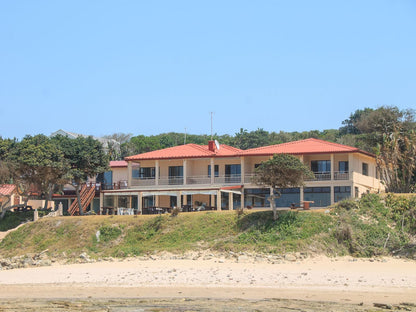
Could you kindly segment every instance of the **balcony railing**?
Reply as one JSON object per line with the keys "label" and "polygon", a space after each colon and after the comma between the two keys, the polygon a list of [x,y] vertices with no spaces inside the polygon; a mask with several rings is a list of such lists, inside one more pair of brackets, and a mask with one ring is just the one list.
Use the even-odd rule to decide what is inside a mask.
{"label": "balcony railing", "polygon": [[[211,185],[211,177],[207,175],[202,175],[200,176],[188,176],[185,180],[185,178],[181,176],[167,177],[162,177],[158,179],[158,185],[164,186],[169,185]],[[244,176],[244,182],[241,175],[229,175],[215,176],[213,184],[220,185],[245,183],[246,184],[252,183],[253,173],[246,173]],[[157,184],[155,178],[132,178],[132,186],[153,186]],[[305,181],[331,181],[331,172],[318,172],[313,174],[315,174],[315,178],[305,179]],[[349,172],[334,172],[334,180],[349,180],[350,176]]]}
{"label": "balcony railing", "polygon": [[[241,175],[225,175],[223,176],[218,176],[214,177],[214,184],[236,184],[241,183]],[[211,177],[205,175],[202,176],[188,176],[186,179],[186,185],[211,185]],[[181,176],[176,176],[174,177],[162,177],[158,179],[158,185],[185,185],[185,178]],[[153,178],[132,178],[132,186],[152,186],[156,185],[156,180]]]}
{"label": "balcony railing", "polygon": [[[314,172],[315,178],[308,178],[304,180],[306,181],[330,181],[331,179],[331,172]],[[334,180],[349,180],[349,173],[347,172],[334,172]]]}

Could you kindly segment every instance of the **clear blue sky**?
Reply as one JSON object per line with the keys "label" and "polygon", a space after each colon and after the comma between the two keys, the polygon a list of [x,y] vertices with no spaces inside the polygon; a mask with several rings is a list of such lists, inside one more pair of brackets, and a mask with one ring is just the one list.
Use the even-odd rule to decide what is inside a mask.
{"label": "clear blue sky", "polygon": [[210,112],[214,112],[214,133],[234,135],[241,127],[250,131],[260,128],[270,131],[301,131],[337,128],[357,109],[393,105],[403,108],[416,108],[416,0],[346,0],[227,1],[169,1],[17,0],[0,2],[0,134],[3,138],[42,133],[48,135],[59,129],[98,136],[118,132],[149,135],[172,131],[199,134],[210,134]]}

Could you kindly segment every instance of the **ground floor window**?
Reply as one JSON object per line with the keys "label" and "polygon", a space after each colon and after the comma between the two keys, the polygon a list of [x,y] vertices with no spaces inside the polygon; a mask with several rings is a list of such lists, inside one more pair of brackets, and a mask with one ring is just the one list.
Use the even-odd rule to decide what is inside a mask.
{"label": "ground floor window", "polygon": [[292,203],[295,203],[297,206],[300,202],[300,188],[289,188],[285,189],[278,189],[281,194],[281,196],[277,199],[275,199],[276,208],[277,207],[290,207]]}
{"label": "ground floor window", "polygon": [[330,187],[312,187],[310,188],[304,188],[304,200],[307,201],[312,201],[315,203],[311,203],[310,207],[325,207],[330,205],[331,203],[331,191]]}
{"label": "ground floor window", "polygon": [[266,188],[255,188],[251,189],[245,189],[244,192],[245,201],[244,205],[245,207],[249,206],[254,207],[269,207],[270,205],[268,199],[270,195],[270,189]]}
{"label": "ground floor window", "polygon": [[338,187],[334,187],[334,202],[337,202],[351,197],[351,187],[349,186],[340,186]]}
{"label": "ground floor window", "polygon": [[143,196],[142,201],[142,205],[143,203],[142,207],[144,208],[148,208],[156,206],[155,203],[155,197],[153,196]]}

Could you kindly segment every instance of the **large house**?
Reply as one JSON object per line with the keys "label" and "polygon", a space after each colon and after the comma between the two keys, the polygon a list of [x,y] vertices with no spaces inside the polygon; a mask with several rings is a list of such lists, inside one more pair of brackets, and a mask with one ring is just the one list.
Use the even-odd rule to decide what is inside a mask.
{"label": "large house", "polygon": [[276,202],[277,207],[288,207],[292,204],[299,205],[305,202],[310,202],[313,207],[325,207],[346,198],[357,197],[366,192],[379,192],[383,190],[383,186],[377,174],[375,156],[357,148],[316,139],[308,139],[298,141],[246,150],[242,150],[213,141],[205,146],[190,144],[183,145],[126,157],[124,162],[112,163],[113,175],[110,184],[117,187],[109,187],[100,194],[100,206],[133,208],[139,213],[151,213],[157,211],[163,211],[175,206],[185,210],[232,209],[243,207],[270,207],[268,200],[272,190],[257,185],[252,182],[255,169],[261,162],[271,158],[274,154],[285,153],[295,155],[314,172],[316,178],[305,181],[305,186],[281,190],[282,195]]}

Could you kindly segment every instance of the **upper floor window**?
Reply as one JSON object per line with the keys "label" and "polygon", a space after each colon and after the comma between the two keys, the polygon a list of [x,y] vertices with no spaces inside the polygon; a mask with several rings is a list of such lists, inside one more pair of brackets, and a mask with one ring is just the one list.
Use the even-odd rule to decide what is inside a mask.
{"label": "upper floor window", "polygon": [[330,172],[331,170],[331,161],[329,160],[318,160],[314,161],[311,161],[311,171],[313,171],[315,173],[321,173]]}
{"label": "upper floor window", "polygon": [[362,174],[368,176],[369,174],[368,168],[368,164],[366,163],[362,163]]}
{"label": "upper floor window", "polygon": [[155,167],[140,167],[140,168],[132,170],[132,176],[133,178],[142,179],[149,179],[155,178]]}
{"label": "upper floor window", "polygon": [[[215,177],[219,177],[219,165],[214,165],[214,175]],[[208,177],[211,177],[211,165],[208,165]]]}
{"label": "upper floor window", "polygon": [[225,174],[226,176],[237,175],[241,175],[241,165],[239,164],[234,164],[230,165],[225,165]]}
{"label": "upper floor window", "polygon": [[348,173],[349,171],[349,162],[347,161],[339,161],[339,172],[344,173]]}

